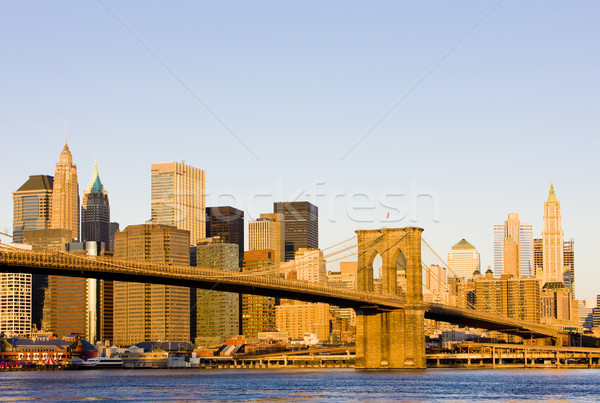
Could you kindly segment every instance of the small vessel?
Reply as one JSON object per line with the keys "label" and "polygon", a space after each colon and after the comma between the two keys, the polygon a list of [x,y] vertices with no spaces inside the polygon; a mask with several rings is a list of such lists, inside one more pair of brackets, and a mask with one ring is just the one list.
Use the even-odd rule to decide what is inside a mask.
{"label": "small vessel", "polygon": [[108,357],[95,357],[87,360],[81,364],[81,368],[123,368],[123,362],[120,358]]}

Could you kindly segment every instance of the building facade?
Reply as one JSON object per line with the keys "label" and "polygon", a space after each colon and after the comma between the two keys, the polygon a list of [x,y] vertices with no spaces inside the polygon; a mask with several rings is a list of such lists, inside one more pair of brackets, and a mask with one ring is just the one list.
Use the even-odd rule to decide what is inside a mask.
{"label": "building facade", "polygon": [[[242,294],[242,331],[243,335],[249,338],[256,338],[259,332],[262,332],[274,330],[276,326],[276,316],[275,311],[276,299],[272,297],[260,296],[249,294]],[[275,265],[275,254],[274,250],[256,250],[252,251],[247,251],[245,254],[242,271],[247,272],[264,269],[269,267]]]}
{"label": "building facade", "polygon": [[463,238],[461,241],[454,245],[448,255],[448,276],[451,276],[461,278],[472,278],[474,272],[480,269],[480,256],[475,247]]}
{"label": "building facade", "polygon": [[564,264],[563,281],[565,285],[571,293],[572,298],[575,298],[575,268],[574,245],[574,239],[569,240],[564,242],[564,248],[563,252]]}
{"label": "building facade", "polygon": [[[511,274],[517,276],[523,276],[527,277],[535,275],[534,270],[533,231],[533,226],[529,224],[521,224],[518,213],[510,213],[504,224],[494,225],[494,272],[497,278],[503,274]],[[504,252],[504,245],[510,237],[509,248],[514,244],[516,247],[516,257],[506,258]],[[504,269],[504,260],[508,258],[508,262],[513,268],[510,273]],[[514,254],[514,250],[509,250],[508,254]],[[517,270],[514,269],[515,265]]]}
{"label": "building facade", "polygon": [[[196,309],[196,332],[194,339],[196,344],[218,344],[240,333],[239,324],[239,315],[240,295],[236,293],[221,292],[197,289],[195,303]],[[235,272],[239,271],[238,244],[225,243],[218,237],[198,241],[196,248],[196,258],[197,266]]]}
{"label": "building facade", "polygon": [[299,248],[318,249],[318,208],[314,205],[307,201],[300,201],[298,202],[274,202],[274,213],[280,214],[284,214],[285,230],[284,240],[285,244],[285,262],[295,258],[295,253]]}
{"label": "building facade", "polygon": [[540,288],[538,280],[534,278],[516,278],[509,274],[504,274],[499,278],[495,278],[490,274],[475,279],[475,309],[484,312],[490,312],[503,316],[533,322],[539,323],[540,319]]}
{"label": "building facade", "polygon": [[32,275],[23,273],[0,273],[0,333],[15,335],[22,335],[30,333],[32,329],[32,294],[31,290],[32,280]]}
{"label": "building facade", "polygon": [[245,247],[244,222],[244,211],[228,206],[219,206],[217,207],[206,207],[206,238],[219,237],[226,243],[238,245],[239,257],[238,267],[242,267]]}
{"label": "building facade", "polygon": [[248,230],[249,238],[249,250],[263,250],[270,249],[275,251],[274,259],[276,263],[285,261],[285,224],[282,214],[261,214],[258,220],[249,222]]}
{"label": "building facade", "polygon": [[205,171],[177,162],[165,162],[163,163],[152,163],[151,168],[151,220],[157,223],[170,226],[189,231],[191,244],[195,245],[198,239],[205,238],[206,227],[205,182]]}
{"label": "building facade", "polygon": [[544,284],[550,282],[563,282],[564,278],[563,274],[564,270],[564,235],[561,222],[561,213],[560,202],[557,200],[553,186],[551,186],[548,198],[544,203],[544,228],[542,233],[543,245],[543,270],[542,279]]}
{"label": "building facade", "polygon": [[[15,243],[24,243],[24,232],[39,231],[45,231],[51,228],[52,196],[54,177],[45,175],[32,175],[13,195],[13,238]],[[39,330],[42,326],[43,308],[46,290],[48,286],[48,276],[41,274],[29,275],[29,282],[22,285],[28,287],[30,319],[29,328],[35,327]],[[14,313],[22,312],[22,305],[20,301],[18,306],[11,307],[7,305],[3,308]],[[22,295],[24,291],[15,289],[15,293]],[[7,304],[10,299],[6,299],[3,303]],[[20,318],[18,327],[22,327]],[[18,280],[17,284],[21,284],[21,280]],[[27,239],[29,244],[32,239]],[[21,277],[17,276],[15,280]]]}
{"label": "building facade", "polygon": [[542,281],[543,267],[543,239],[539,238],[533,240],[534,269],[533,275],[541,281]]}
{"label": "building facade", "polygon": [[51,228],[52,197],[54,177],[45,175],[32,175],[17,191],[13,192],[13,236],[14,242],[19,243],[23,242],[23,231],[28,230],[41,230]]}
{"label": "building facade", "polygon": [[295,254],[295,258],[294,260],[283,263],[280,267],[286,278],[290,278],[315,283],[326,284],[328,280],[327,278],[326,263],[321,250],[317,249],[312,249],[300,248]]}
{"label": "building facade", "polygon": [[321,303],[307,303],[295,302],[287,304],[276,306],[276,323],[277,329],[287,332],[292,339],[303,338],[305,334],[315,334],[320,341],[328,340],[330,331],[330,321],[331,317],[329,304]]}
{"label": "building facade", "polygon": [[79,219],[80,215],[79,204],[79,191],[77,173],[77,167],[73,162],[72,155],[65,140],[65,144],[59,158],[59,162],[55,166],[55,171],[52,196],[51,228],[56,229],[67,229],[71,231],[73,239],[78,239],[79,235]]}
{"label": "building facade", "polygon": [[[122,282],[114,281],[114,343],[118,345],[129,345],[145,341],[188,341],[190,334],[190,293],[188,288],[165,285]],[[115,235],[115,259],[139,260],[176,265],[189,265],[189,231],[150,222],[145,224],[129,226]]]}
{"label": "building facade", "polygon": [[92,178],[84,191],[83,196],[81,210],[81,235],[80,239],[83,241],[93,241],[103,244],[102,249],[109,250],[110,244],[110,211],[108,195],[101,181],[99,176],[97,163],[95,162]]}

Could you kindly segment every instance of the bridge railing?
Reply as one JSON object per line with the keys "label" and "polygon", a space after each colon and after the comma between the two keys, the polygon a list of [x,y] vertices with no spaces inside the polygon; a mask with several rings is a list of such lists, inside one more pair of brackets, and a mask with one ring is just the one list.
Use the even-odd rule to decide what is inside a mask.
{"label": "bridge railing", "polygon": [[166,277],[192,281],[196,280],[257,286],[265,286],[282,290],[300,291],[328,297],[332,297],[363,302],[367,304],[401,307],[404,301],[401,296],[378,294],[298,280],[286,279],[275,275],[263,274],[253,276],[245,273],[200,267],[195,267],[131,260],[123,260],[99,256],[87,256],[63,252],[14,250],[6,248],[0,248],[0,263],[17,266],[48,267],[73,270],[78,269],[99,272],[111,271],[117,273],[137,275]]}

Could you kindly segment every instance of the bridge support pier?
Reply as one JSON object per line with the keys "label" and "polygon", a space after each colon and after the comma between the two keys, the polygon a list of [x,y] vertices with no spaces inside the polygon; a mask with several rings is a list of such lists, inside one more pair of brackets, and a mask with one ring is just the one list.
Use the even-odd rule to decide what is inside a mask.
{"label": "bridge support pier", "polygon": [[[358,241],[358,255],[357,286],[358,290],[375,292],[373,262],[378,253],[382,259],[381,275],[381,293],[392,295],[404,295],[406,304],[404,308],[385,312],[369,307],[357,308],[356,351],[356,367],[363,369],[426,369],[423,298],[422,290],[421,241],[422,228],[409,227],[405,228],[383,228],[379,230],[356,230]],[[406,279],[400,288],[398,278]]]}
{"label": "bridge support pier", "polygon": [[401,309],[389,312],[370,312],[366,310],[357,310],[356,349],[356,368],[367,369],[426,369],[426,362],[424,328],[424,310]]}

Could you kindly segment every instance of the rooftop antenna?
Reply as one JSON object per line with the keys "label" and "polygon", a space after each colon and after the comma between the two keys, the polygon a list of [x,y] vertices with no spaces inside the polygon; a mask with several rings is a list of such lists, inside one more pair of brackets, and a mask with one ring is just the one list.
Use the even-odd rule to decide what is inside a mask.
{"label": "rooftop antenna", "polygon": [[65,146],[67,143],[67,120],[65,120]]}

